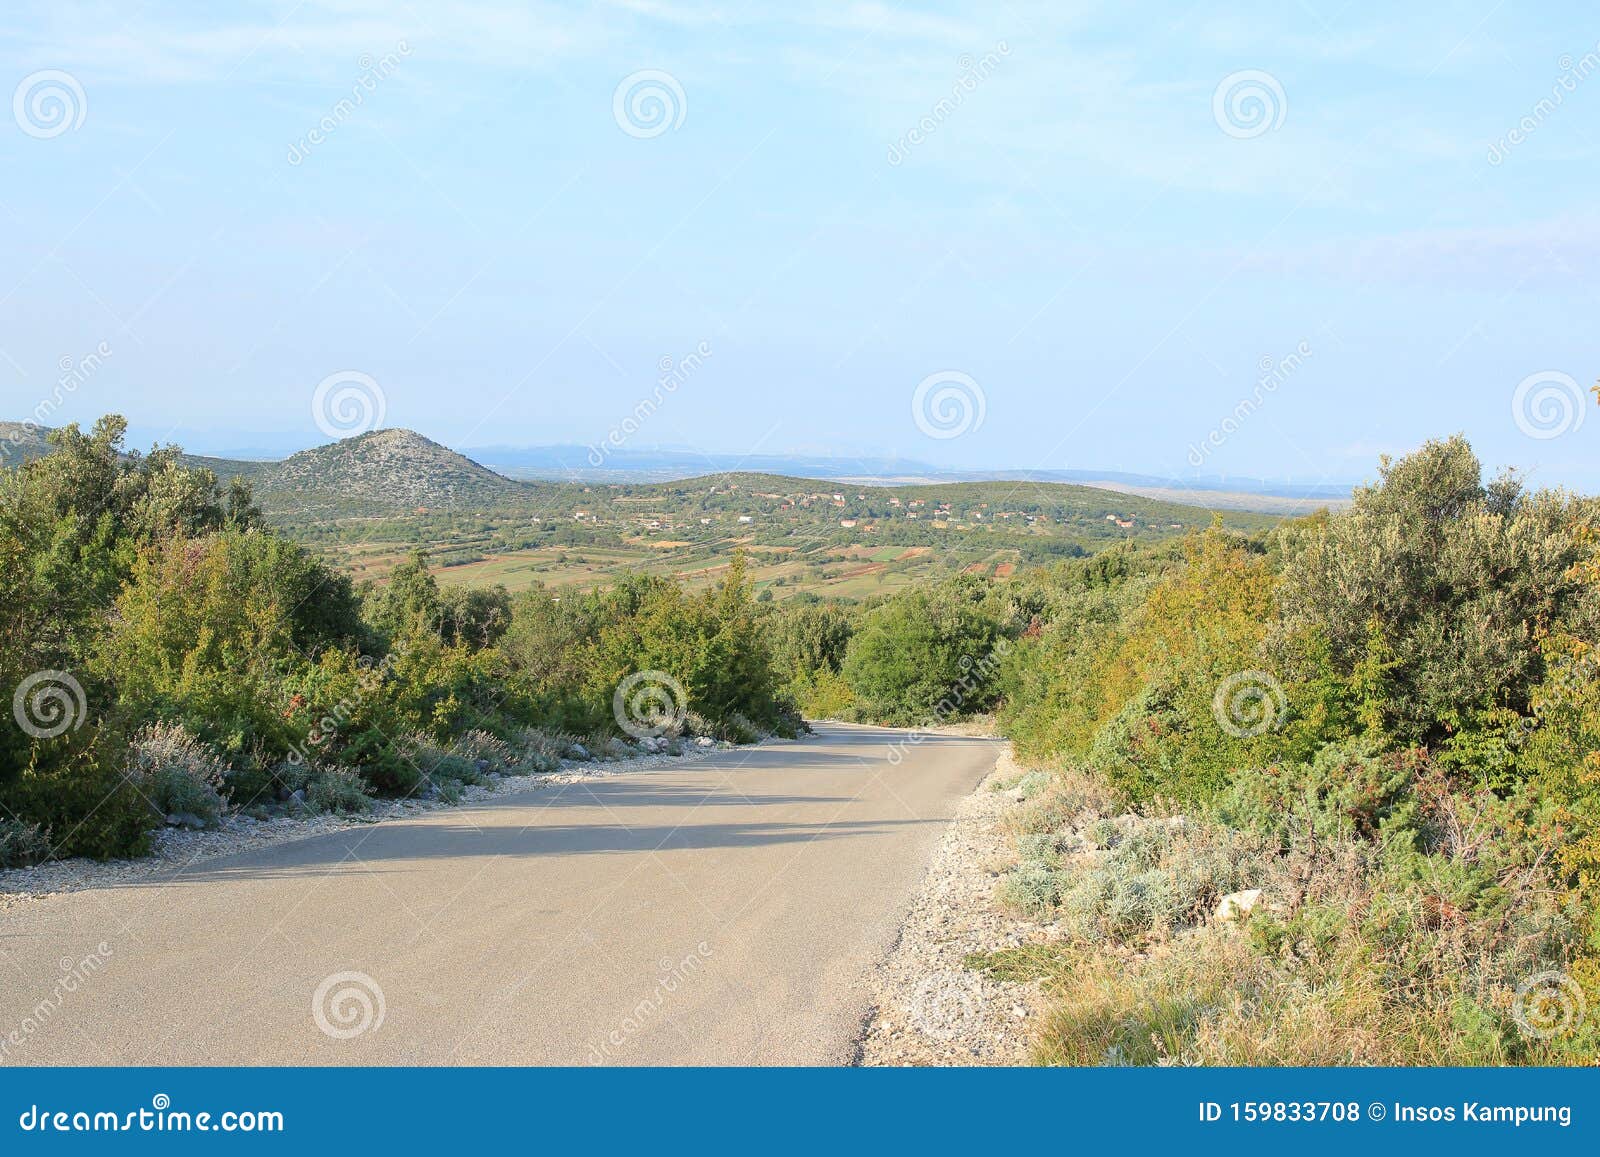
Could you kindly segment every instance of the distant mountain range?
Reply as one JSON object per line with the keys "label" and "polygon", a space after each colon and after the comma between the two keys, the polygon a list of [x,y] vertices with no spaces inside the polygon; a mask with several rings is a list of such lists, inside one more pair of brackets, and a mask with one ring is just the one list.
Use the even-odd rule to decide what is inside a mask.
{"label": "distant mountain range", "polygon": [[850,457],[783,454],[733,454],[661,449],[617,450],[570,445],[530,447],[487,446],[464,449],[464,453],[509,476],[572,481],[666,481],[711,473],[754,472],[850,482],[919,484],[946,481],[1035,481],[1183,491],[1220,491],[1298,499],[1347,499],[1354,483],[1302,483],[1220,475],[1172,477],[1104,470],[954,470],[911,459],[891,457]]}
{"label": "distant mountain range", "polygon": [[[747,473],[880,486],[993,481],[1090,486],[1159,500],[1207,507],[1284,514],[1343,504],[1349,500],[1349,485],[1285,483],[1246,478],[1171,478],[1114,471],[1062,470],[950,470],[896,456],[855,458],[772,454],[741,455],[673,450],[606,450],[573,445],[534,447],[487,446],[460,453],[410,430],[387,428],[299,452],[277,461],[190,455],[187,459],[224,477],[250,478],[263,502],[272,509],[399,511],[415,509],[458,509],[494,505],[524,497],[549,482],[650,484],[715,474]],[[48,452],[47,429],[30,424],[0,421],[0,464],[13,465]]]}

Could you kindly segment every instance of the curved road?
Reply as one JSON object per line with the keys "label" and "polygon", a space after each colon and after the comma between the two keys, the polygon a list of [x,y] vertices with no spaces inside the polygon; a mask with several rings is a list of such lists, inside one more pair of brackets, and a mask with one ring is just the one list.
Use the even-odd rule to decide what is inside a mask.
{"label": "curved road", "polygon": [[731,751],[308,839],[205,863],[162,880],[53,896],[0,914],[0,1064],[833,1064],[849,1062],[867,1002],[866,975],[888,949],[952,809],[995,764],[995,742],[938,734],[890,751],[906,732],[829,723],[802,741]]}

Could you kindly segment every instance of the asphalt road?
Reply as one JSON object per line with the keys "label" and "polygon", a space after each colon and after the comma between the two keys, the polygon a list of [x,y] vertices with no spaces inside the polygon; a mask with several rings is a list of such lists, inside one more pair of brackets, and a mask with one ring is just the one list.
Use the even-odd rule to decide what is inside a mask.
{"label": "asphalt road", "polygon": [[925,735],[891,763],[889,749],[906,732],[823,724],[814,737],[515,795],[404,821],[367,826],[200,864],[170,879],[47,897],[0,916],[0,1064],[847,1064],[867,1005],[866,974],[886,952],[954,806],[992,767],[999,750],[991,740]]}

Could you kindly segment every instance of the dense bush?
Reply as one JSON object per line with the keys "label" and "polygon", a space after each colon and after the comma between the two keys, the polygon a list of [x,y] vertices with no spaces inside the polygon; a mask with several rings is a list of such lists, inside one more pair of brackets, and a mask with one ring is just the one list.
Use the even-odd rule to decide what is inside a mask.
{"label": "dense bush", "polygon": [[395,569],[387,585],[356,590],[349,579],[264,525],[245,484],[220,485],[211,471],[187,466],[174,447],[142,455],[124,450],[122,419],[106,418],[87,436],[72,425],[52,435],[56,452],[0,475],[0,675],[12,689],[39,673],[63,689],[61,734],[0,728],[0,804],[8,859],[37,858],[41,838],[59,855],[121,856],[143,852],[150,829],[175,814],[209,826],[231,805],[264,815],[301,801],[315,810],[360,812],[372,798],[430,791],[448,799],[487,772],[549,770],[579,733],[598,755],[618,751],[613,696],[623,678],[645,671],[681,689],[675,715],[742,742],[773,729],[793,731],[796,719],[773,671],[766,619],[752,599],[741,558],[713,588],[694,594],[669,581],[632,576],[611,590],[561,601],[535,589],[513,601],[503,589],[441,591],[420,552]]}
{"label": "dense bush", "polygon": [[1551,632],[1577,629],[1592,637],[1600,621],[1600,602],[1578,580],[1573,569],[1587,552],[1576,530],[1597,515],[1596,502],[1557,492],[1527,493],[1512,475],[1483,485],[1478,460],[1459,436],[1382,467],[1379,484],[1358,490],[1349,511],[1287,529],[1276,547],[1283,563],[1273,650],[1290,676],[1312,677],[1324,670],[1351,680],[1377,645],[1383,651],[1381,709],[1373,723],[1399,743],[1436,745],[1475,725],[1493,708],[1526,714],[1545,666],[1538,641]]}
{"label": "dense bush", "polygon": [[862,713],[869,718],[893,724],[923,724],[985,709],[997,695],[996,683],[987,672],[997,661],[1005,625],[982,601],[983,590],[963,584],[948,584],[929,590],[915,588],[867,612],[847,645],[840,673],[857,698]]}
{"label": "dense bush", "polygon": [[[1040,1058],[1065,1063],[1571,1063],[1595,1058],[1600,1032],[1577,1017],[1535,1033],[1526,1026],[1528,989],[1543,979],[1600,996],[1600,679],[1600,580],[1593,500],[1526,490],[1511,476],[1484,485],[1470,448],[1455,438],[1383,466],[1379,484],[1358,491],[1351,509],[1294,523],[1257,541],[1208,531],[1173,565],[1140,563],[1137,550],[1044,573],[1044,609],[1005,661],[1002,721],[1025,756],[1060,769],[1056,787],[1034,788],[1003,897],[1025,915],[1053,921],[1066,936],[1059,953],[1029,958],[1056,985],[1061,1005],[1041,1038]],[[1264,898],[1242,933],[1209,913],[1221,890],[1261,888]]]}
{"label": "dense bush", "polygon": [[148,850],[148,834],[153,821],[150,806],[124,773],[125,739],[113,730],[87,723],[81,730],[33,745],[26,763],[5,790],[3,804],[10,818],[38,826],[46,833],[55,855],[104,859],[142,855]]}
{"label": "dense bush", "polygon": [[38,824],[12,819],[0,819],[0,869],[31,866],[48,858],[51,849],[48,837]]}
{"label": "dense bush", "polygon": [[132,737],[126,773],[132,784],[149,802],[158,821],[169,816],[191,817],[207,827],[219,821],[226,805],[224,792],[226,768],[206,746],[177,724],[153,724]]}

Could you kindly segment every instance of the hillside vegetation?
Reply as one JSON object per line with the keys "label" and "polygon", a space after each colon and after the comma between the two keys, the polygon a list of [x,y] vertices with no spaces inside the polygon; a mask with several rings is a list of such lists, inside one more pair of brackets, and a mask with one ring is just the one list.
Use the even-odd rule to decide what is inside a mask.
{"label": "hillside vegetation", "polygon": [[[363,810],[377,796],[451,795],[491,770],[547,766],[576,742],[603,751],[638,733],[747,740],[767,731],[794,733],[803,714],[920,726],[990,714],[1033,770],[1010,788],[1028,800],[999,899],[1050,929],[1040,941],[968,962],[1002,976],[1042,978],[1057,1003],[1035,1046],[1046,1064],[1590,1063],[1600,1054],[1600,754],[1600,501],[1484,476],[1470,446],[1456,437],[1392,462],[1341,511],[1285,522],[1219,516],[1207,527],[1157,525],[1158,505],[1103,515],[1106,492],[952,487],[836,489],[758,475],[655,487],[551,487],[548,498],[588,517],[555,520],[567,551],[592,559],[589,582],[454,585],[414,541],[419,516],[308,519],[301,529],[396,531],[381,582],[359,582],[331,562],[338,535],[305,546],[270,525],[246,476],[227,479],[173,449],[125,453],[121,419],[106,418],[88,435],[71,426],[51,435],[52,452],[0,477],[0,684],[14,689],[14,726],[0,731],[0,865],[59,855],[135,855],[161,823],[212,824],[225,811]],[[751,579],[782,543],[840,566],[899,559],[907,546],[863,547],[868,524],[986,539],[984,566],[937,539],[911,556],[945,563],[838,599]],[[685,577],[632,562],[655,522],[687,523],[692,513],[703,565]],[[411,440],[392,433],[316,460],[353,487],[345,452],[407,455]],[[475,533],[510,535],[491,506]],[[527,535],[552,533],[522,511]]]}
{"label": "hillside vegetation", "polygon": [[213,825],[226,807],[267,815],[310,810],[362,811],[377,796],[452,795],[484,774],[514,769],[549,769],[557,755],[606,751],[634,734],[673,744],[688,734],[745,742],[768,730],[793,734],[797,722],[778,693],[760,618],[739,565],[698,594],[663,579],[635,575],[588,597],[556,600],[540,591],[440,591],[422,554],[396,569],[384,589],[362,588],[265,524],[248,482],[184,464],[177,450],[125,453],[121,418],[106,418],[88,435],[71,426],[52,434],[53,452],[0,476],[0,684],[14,691],[13,717],[0,732],[0,867],[54,855],[125,856],[143,852],[153,827]]}
{"label": "hillside vegetation", "polygon": [[1179,544],[1130,544],[998,582],[966,576],[862,608],[826,603],[787,609],[774,645],[791,692],[812,713],[922,724],[990,710],[1034,772],[1013,787],[1029,800],[1001,900],[1053,930],[1043,942],[969,962],[1008,978],[1042,977],[1057,1003],[1036,1045],[1041,1062],[1068,1064],[1406,1064],[1593,1063],[1600,1051],[1600,801],[1600,537],[1600,502],[1565,493],[1527,490],[1511,475],[1485,482],[1469,446],[1455,438],[1384,466],[1379,484],[1357,491],[1351,508],[1247,536],[1216,526]]}
{"label": "hillside vegetation", "polygon": [[340,511],[389,512],[418,509],[473,510],[523,498],[529,487],[505,478],[439,444],[407,429],[382,429],[298,453],[261,469],[253,480],[266,508],[288,520]]}

